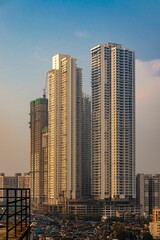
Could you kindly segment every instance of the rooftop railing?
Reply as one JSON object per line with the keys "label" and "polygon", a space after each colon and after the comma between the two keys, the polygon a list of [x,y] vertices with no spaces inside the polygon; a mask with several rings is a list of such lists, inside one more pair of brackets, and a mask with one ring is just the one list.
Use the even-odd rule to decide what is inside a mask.
{"label": "rooftop railing", "polygon": [[24,239],[24,237],[28,235],[30,227],[30,189],[18,188],[0,188],[0,240],[4,239],[8,240],[12,238],[13,239],[20,239],[18,240]]}

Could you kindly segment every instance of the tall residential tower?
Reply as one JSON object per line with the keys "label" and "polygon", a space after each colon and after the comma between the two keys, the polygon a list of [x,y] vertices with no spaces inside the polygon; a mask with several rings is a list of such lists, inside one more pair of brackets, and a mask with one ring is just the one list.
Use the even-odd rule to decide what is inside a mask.
{"label": "tall residential tower", "polygon": [[30,103],[30,174],[31,200],[33,205],[37,205],[44,202],[43,198],[44,194],[43,190],[44,188],[43,186],[48,184],[43,182],[44,170],[46,164],[44,161],[43,155],[42,140],[42,134],[43,128],[47,126],[48,124],[48,101],[44,96],[43,98],[39,98],[35,100]]}
{"label": "tall residential tower", "polygon": [[106,44],[97,46],[91,49],[92,99],[92,182],[91,194],[95,199],[116,199],[135,198],[135,56],[134,52],[124,48],[119,44],[107,43]]}
{"label": "tall residential tower", "polygon": [[88,196],[88,198],[91,194],[91,97],[85,94],[83,94],[82,99],[82,195],[84,196]]}
{"label": "tall residential tower", "polygon": [[52,59],[52,70],[48,72],[49,78],[49,123],[48,127],[49,167],[49,204],[55,204],[66,199],[75,199],[80,197],[82,193],[81,178],[81,116],[82,94],[82,72],[80,68],[77,69],[76,60],[70,56],[61,54],[56,54]]}

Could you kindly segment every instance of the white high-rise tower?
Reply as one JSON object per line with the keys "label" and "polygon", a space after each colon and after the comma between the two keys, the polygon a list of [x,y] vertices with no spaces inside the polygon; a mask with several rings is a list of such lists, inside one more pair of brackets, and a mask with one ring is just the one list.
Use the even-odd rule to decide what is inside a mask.
{"label": "white high-rise tower", "polygon": [[48,168],[49,180],[48,184],[49,190],[49,204],[55,204],[66,199],[75,199],[81,196],[81,127],[81,123],[80,119],[81,115],[82,93],[82,73],[81,69],[76,67],[76,61],[77,60],[67,55],[59,54],[52,57],[52,69],[49,73],[49,123],[48,128],[49,164]]}
{"label": "white high-rise tower", "polygon": [[92,167],[91,194],[97,199],[116,199],[135,198],[135,56],[134,52],[124,48],[119,44],[107,43],[106,44],[97,46],[91,49],[92,93]]}

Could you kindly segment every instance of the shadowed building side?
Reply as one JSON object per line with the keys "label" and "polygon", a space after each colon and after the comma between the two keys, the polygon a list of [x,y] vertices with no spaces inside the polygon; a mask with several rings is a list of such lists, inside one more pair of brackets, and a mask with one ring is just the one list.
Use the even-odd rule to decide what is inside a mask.
{"label": "shadowed building side", "polygon": [[91,195],[91,97],[86,94],[83,94],[82,99],[82,195],[86,197],[90,197]]}

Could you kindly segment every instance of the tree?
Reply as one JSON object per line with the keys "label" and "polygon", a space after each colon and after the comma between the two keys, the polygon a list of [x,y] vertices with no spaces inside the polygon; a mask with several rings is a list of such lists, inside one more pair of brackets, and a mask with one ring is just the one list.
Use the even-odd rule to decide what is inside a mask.
{"label": "tree", "polygon": [[143,239],[144,240],[153,240],[153,239],[152,235],[148,232],[146,232],[145,234],[144,232]]}

